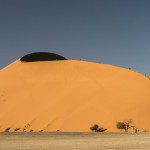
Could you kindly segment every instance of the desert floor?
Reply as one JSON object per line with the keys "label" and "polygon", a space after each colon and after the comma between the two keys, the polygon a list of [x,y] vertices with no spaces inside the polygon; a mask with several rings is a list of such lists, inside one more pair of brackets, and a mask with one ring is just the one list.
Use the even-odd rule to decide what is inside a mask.
{"label": "desert floor", "polygon": [[44,133],[0,133],[0,150],[52,150],[103,150],[137,150],[141,149],[142,150],[150,150],[150,133],[141,133],[137,134],[125,133],[65,133],[61,132],[51,133],[46,133],[42,132]]}

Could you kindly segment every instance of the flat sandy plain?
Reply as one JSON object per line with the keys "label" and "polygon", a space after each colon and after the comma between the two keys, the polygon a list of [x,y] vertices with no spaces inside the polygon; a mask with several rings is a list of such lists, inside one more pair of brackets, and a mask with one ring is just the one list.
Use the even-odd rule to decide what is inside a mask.
{"label": "flat sandy plain", "polygon": [[60,132],[52,133],[54,132],[48,133],[43,133],[45,132],[41,133],[0,133],[0,150],[52,150],[103,150],[140,150],[138,149],[145,150],[149,150],[150,148],[150,133],[141,133],[137,134],[125,133],[90,133],[92,132],[86,133],[79,133],[81,132],[73,133],[74,132],[68,133]]}

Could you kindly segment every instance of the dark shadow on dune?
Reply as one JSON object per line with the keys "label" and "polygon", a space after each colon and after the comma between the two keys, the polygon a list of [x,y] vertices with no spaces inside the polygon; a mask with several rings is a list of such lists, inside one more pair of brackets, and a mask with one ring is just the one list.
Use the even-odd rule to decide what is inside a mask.
{"label": "dark shadow on dune", "polygon": [[63,60],[68,60],[64,57],[54,53],[44,52],[37,52],[35,53],[31,53],[24,56],[20,59],[20,61],[25,62],[29,62],[44,61],[48,61]]}
{"label": "dark shadow on dune", "polygon": [[100,128],[95,131],[99,132],[104,132],[108,129]]}

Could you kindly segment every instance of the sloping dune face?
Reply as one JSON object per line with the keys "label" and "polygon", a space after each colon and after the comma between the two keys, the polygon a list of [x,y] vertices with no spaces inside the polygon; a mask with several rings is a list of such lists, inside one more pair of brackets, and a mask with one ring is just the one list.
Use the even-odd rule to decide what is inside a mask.
{"label": "sloping dune face", "polygon": [[66,132],[79,132],[90,131],[90,127],[94,124],[96,124],[107,129],[107,131],[120,131],[116,129],[116,122],[126,120],[132,119],[135,126],[140,129],[150,131],[150,80],[143,75],[130,70],[109,65],[80,61],[68,60],[52,61],[22,62],[18,60],[0,71],[0,131],[10,127],[12,132],[16,128],[24,128],[27,124],[26,130],[29,131],[32,129],[36,131],[42,130],[47,131],[54,131],[58,130]]}

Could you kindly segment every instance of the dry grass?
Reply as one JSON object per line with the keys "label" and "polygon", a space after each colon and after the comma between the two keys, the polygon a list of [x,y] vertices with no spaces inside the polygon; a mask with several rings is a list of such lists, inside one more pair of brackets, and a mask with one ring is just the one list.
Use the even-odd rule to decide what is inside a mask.
{"label": "dry grass", "polygon": [[135,134],[133,135],[129,133],[128,134],[124,133],[65,133],[58,132],[54,133],[0,133],[0,150],[52,150],[103,150],[140,150],[138,149],[145,150],[149,150],[150,148],[150,133],[145,133]]}

